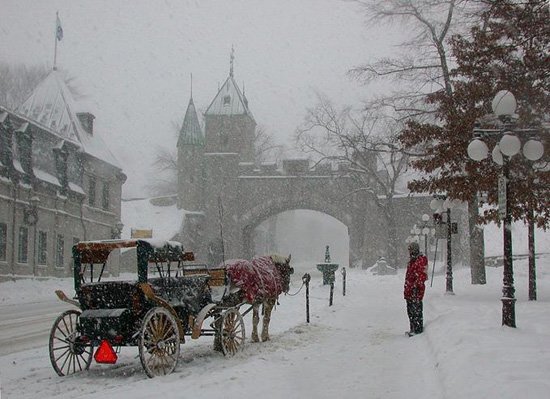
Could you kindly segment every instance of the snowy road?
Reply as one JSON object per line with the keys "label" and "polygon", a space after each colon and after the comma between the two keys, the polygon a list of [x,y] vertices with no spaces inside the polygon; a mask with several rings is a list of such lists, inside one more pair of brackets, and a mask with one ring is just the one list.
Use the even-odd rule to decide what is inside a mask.
{"label": "snowy road", "polygon": [[0,306],[0,356],[38,347],[43,347],[45,342],[47,342],[50,330],[56,317],[64,310],[68,309],[70,305],[65,304],[57,300],[53,299],[49,301]]}

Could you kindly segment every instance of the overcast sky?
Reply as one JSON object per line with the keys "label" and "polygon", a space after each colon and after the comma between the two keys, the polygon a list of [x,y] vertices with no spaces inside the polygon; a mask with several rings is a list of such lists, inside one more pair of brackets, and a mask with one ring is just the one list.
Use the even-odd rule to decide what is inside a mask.
{"label": "overcast sky", "polygon": [[339,104],[355,104],[370,96],[375,88],[362,86],[346,77],[346,72],[358,64],[394,52],[397,39],[390,29],[382,26],[370,27],[355,4],[340,0],[166,0],[162,1],[62,0],[0,0],[0,60],[12,63],[43,64],[49,67],[53,65],[55,14],[58,10],[65,36],[58,46],[58,67],[77,79],[76,86],[86,97],[86,104],[96,117],[96,133],[101,134],[123,166],[128,178],[124,191],[126,197],[144,195],[143,184],[153,172],[150,164],[157,145],[175,148],[176,136],[171,122],[181,123],[190,95],[190,73],[193,73],[193,98],[198,109],[204,112],[217,92],[218,86],[228,77],[231,46],[235,48],[234,76],[241,89],[244,81],[249,105],[258,124],[262,125],[282,143],[289,144],[296,126],[302,121],[306,108],[315,104],[315,91],[323,92]]}

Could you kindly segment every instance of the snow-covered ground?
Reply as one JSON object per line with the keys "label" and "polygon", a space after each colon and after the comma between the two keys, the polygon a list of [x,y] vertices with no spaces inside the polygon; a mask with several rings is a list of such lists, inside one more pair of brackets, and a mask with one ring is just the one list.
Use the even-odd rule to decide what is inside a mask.
{"label": "snow-covered ground", "polygon": [[[311,284],[311,324],[305,323],[305,289],[295,296],[283,296],[272,317],[271,342],[258,344],[248,343],[244,351],[233,358],[226,358],[212,350],[211,337],[189,340],[182,347],[180,360],[176,371],[168,376],[151,380],[142,371],[136,348],[124,348],[117,365],[100,365],[93,363],[89,371],[68,377],[58,377],[51,367],[46,342],[40,347],[0,357],[0,398],[149,398],[153,397],[172,398],[397,398],[419,397],[430,398],[547,398],[550,391],[550,257],[543,257],[537,262],[538,301],[527,301],[527,261],[519,261],[514,264],[515,272],[517,329],[501,327],[501,306],[502,268],[487,268],[487,285],[470,285],[470,269],[457,269],[454,274],[454,296],[445,295],[445,275],[436,273],[432,288],[428,285],[425,301],[425,333],[410,339],[403,334],[408,325],[402,293],[403,269],[395,276],[375,276],[364,270],[348,269],[346,297],[342,296],[341,274],[337,273],[334,306],[328,307],[329,291],[315,271]],[[39,302],[51,298],[53,289],[61,287],[70,290],[71,280],[49,280],[38,284],[27,281],[0,283],[0,307],[18,300]],[[297,274],[290,292],[299,289],[301,274]],[[298,265],[301,272],[308,267],[314,272],[314,264]],[[250,319],[248,314],[247,320],[248,336]]]}

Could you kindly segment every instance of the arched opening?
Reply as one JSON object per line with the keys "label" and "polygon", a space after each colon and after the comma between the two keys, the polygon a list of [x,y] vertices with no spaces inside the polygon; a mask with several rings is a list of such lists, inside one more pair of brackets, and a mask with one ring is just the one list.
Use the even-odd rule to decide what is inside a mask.
{"label": "arched opening", "polygon": [[300,276],[306,272],[313,273],[319,273],[316,268],[316,264],[324,262],[325,250],[327,244],[330,248],[331,261],[345,267],[349,265],[350,240],[347,226],[333,217],[318,211],[298,209],[279,213],[266,219],[253,229],[252,236],[254,253],[258,255],[270,253],[292,254],[292,262],[296,274]]}

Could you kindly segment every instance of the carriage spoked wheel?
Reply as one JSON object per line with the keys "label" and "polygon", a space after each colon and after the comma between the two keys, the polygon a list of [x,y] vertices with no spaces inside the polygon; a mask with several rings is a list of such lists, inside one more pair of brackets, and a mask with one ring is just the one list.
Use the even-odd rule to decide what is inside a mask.
{"label": "carriage spoked wheel", "polygon": [[226,356],[233,356],[244,348],[245,334],[245,327],[243,318],[237,308],[231,308],[224,312],[221,317],[220,332],[222,353]]}
{"label": "carriage spoked wheel", "polygon": [[147,376],[151,378],[169,374],[174,370],[177,364],[180,350],[180,336],[177,323],[175,319],[169,311],[163,308],[158,307],[152,309],[148,312],[143,320],[139,340],[139,354],[142,366]]}
{"label": "carriage spoked wheel", "polygon": [[81,312],[77,310],[71,309],[61,314],[55,321],[50,332],[49,345],[49,354],[52,366],[59,376],[64,376],[89,369],[92,359],[93,347],[90,343],[80,340],[81,336],[77,329],[79,319]]}

